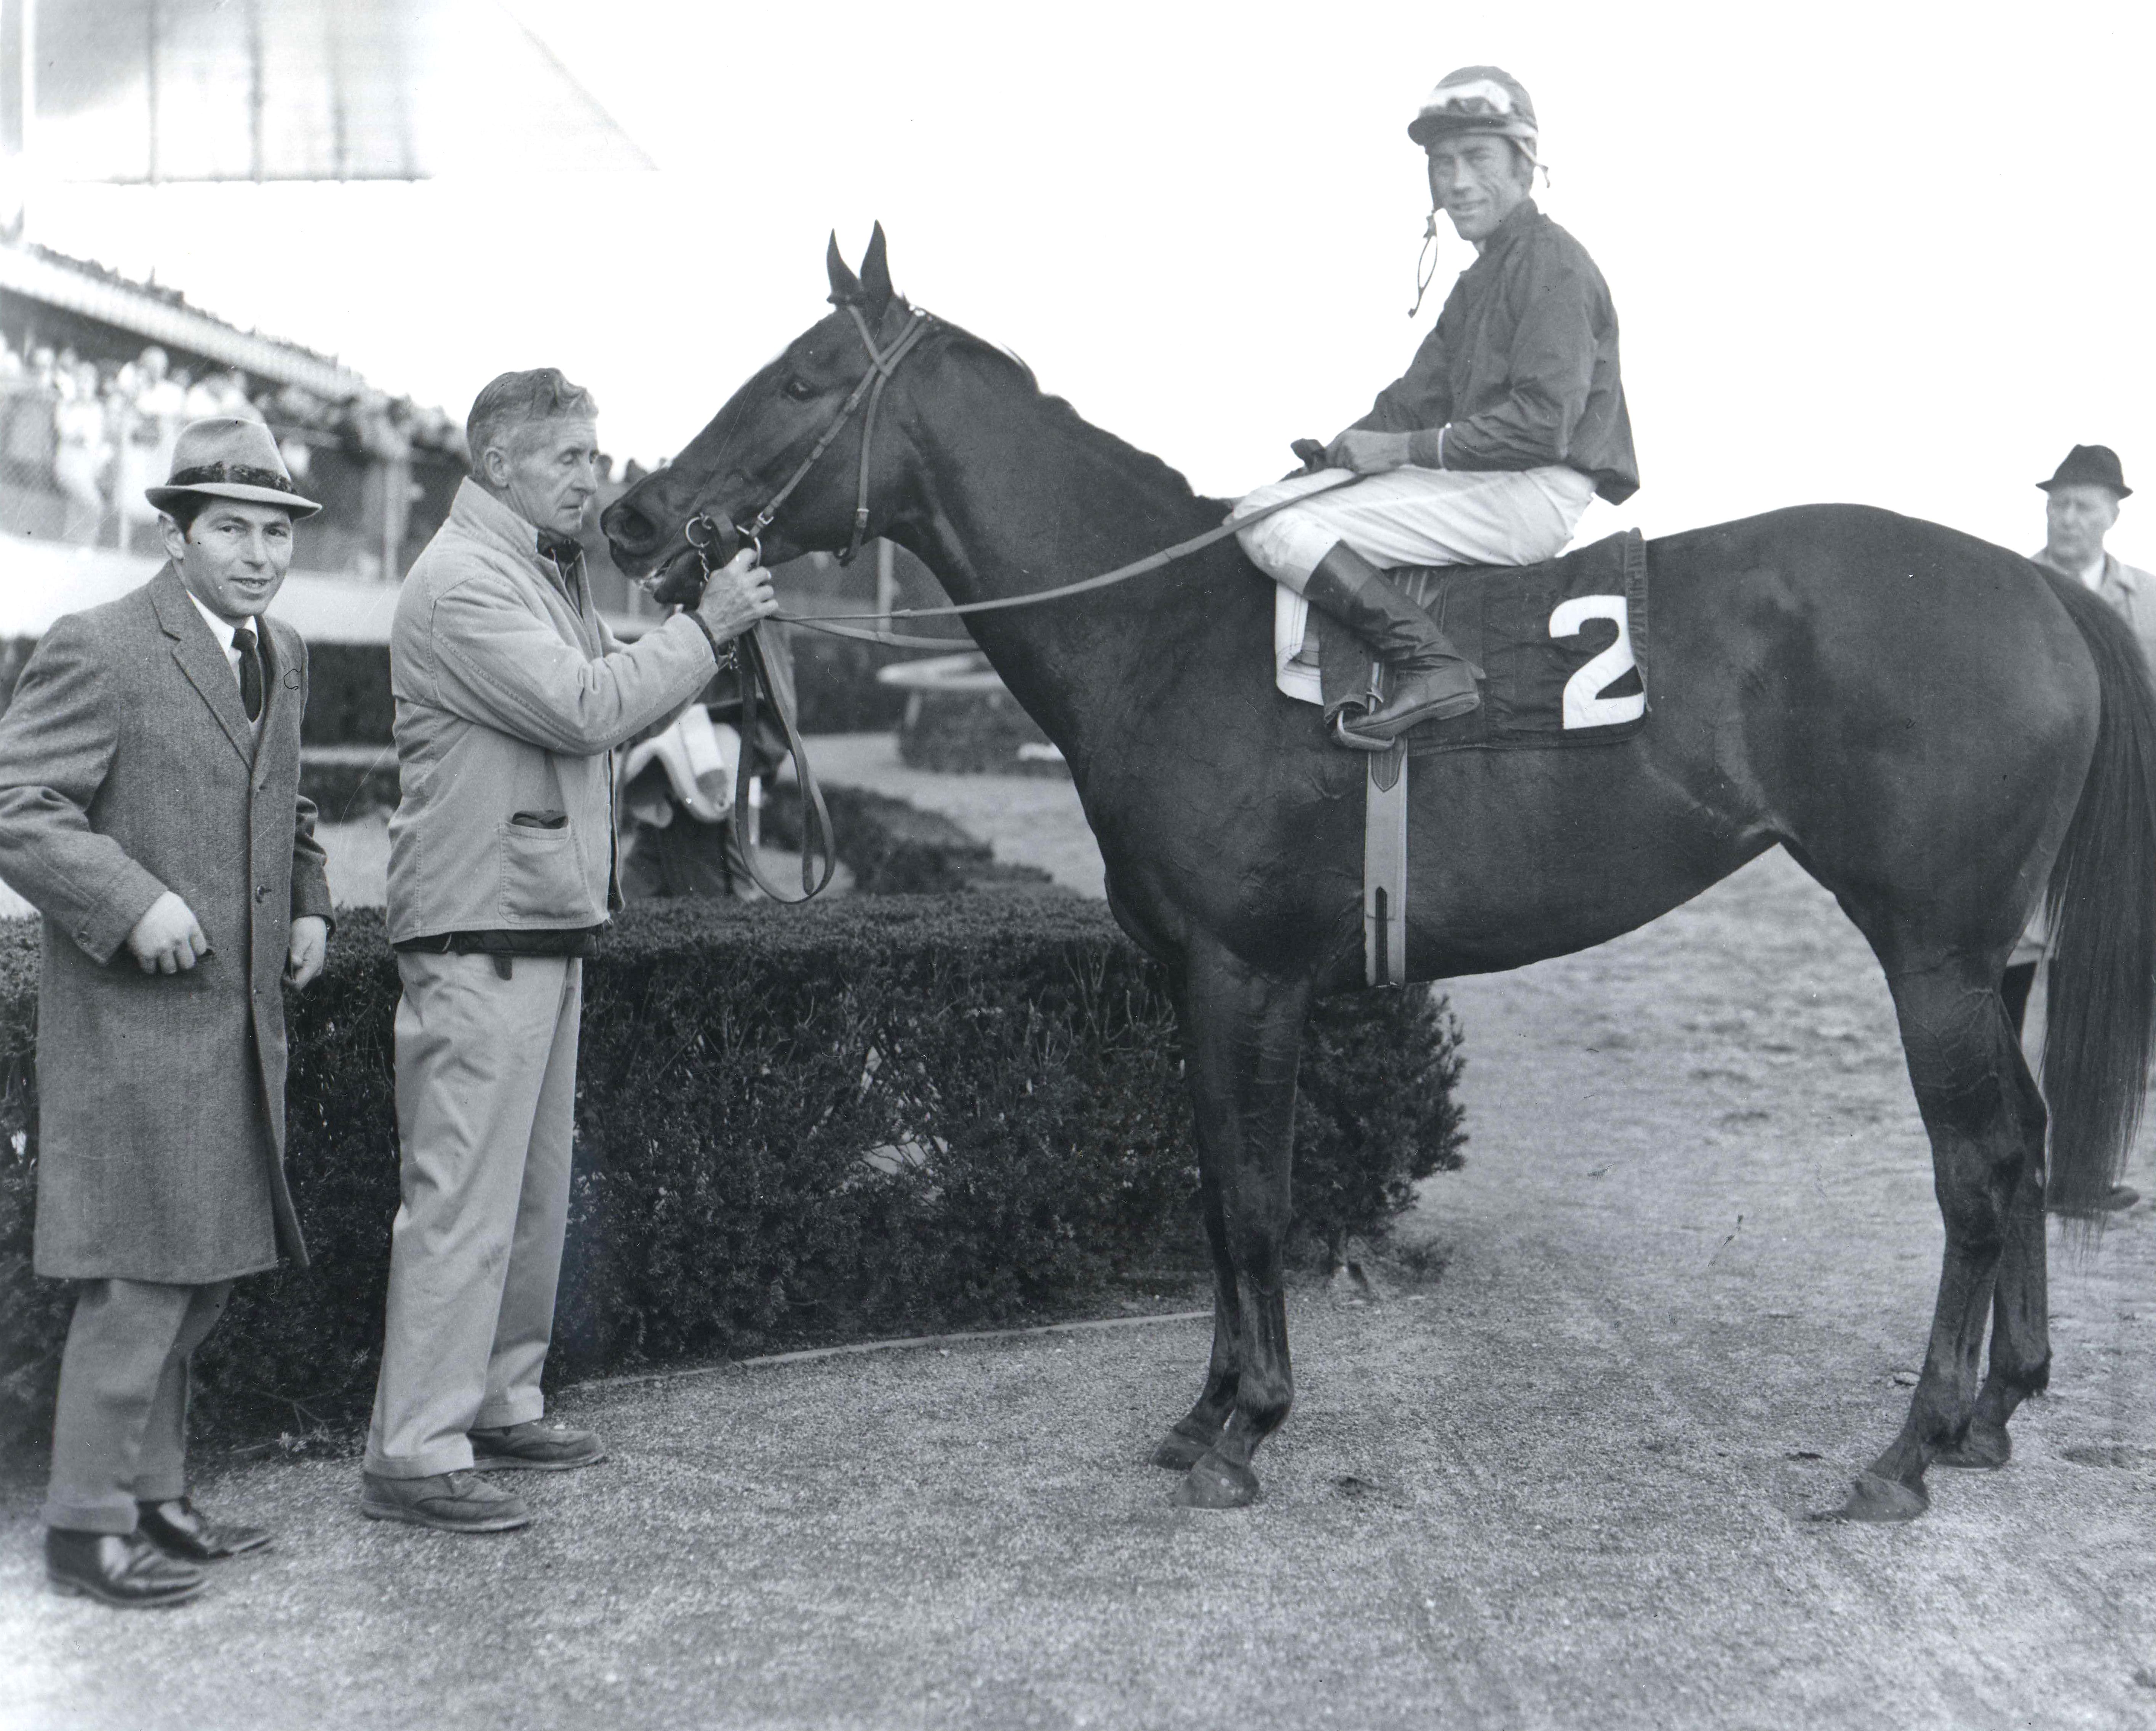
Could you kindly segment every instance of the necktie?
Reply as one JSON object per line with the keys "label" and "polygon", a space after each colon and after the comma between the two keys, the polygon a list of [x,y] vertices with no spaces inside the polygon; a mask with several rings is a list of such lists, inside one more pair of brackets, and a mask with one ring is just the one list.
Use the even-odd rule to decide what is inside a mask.
{"label": "necktie", "polygon": [[234,630],[232,643],[240,655],[239,673],[243,704],[250,723],[259,720],[262,710],[264,691],[264,673],[254,632],[249,627],[241,626]]}

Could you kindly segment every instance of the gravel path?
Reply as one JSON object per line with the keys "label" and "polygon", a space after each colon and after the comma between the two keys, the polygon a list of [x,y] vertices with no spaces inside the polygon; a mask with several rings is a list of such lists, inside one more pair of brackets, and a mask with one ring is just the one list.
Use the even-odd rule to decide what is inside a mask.
{"label": "gravel path", "polygon": [[606,1466],[531,1484],[541,1524],[506,1539],[459,1539],[369,1525],[355,1516],[356,1462],[274,1460],[227,1470],[203,1488],[210,1506],[278,1526],[276,1550],[223,1566],[213,1595],[130,1623],[39,1588],[31,1503],[18,1496],[0,1514],[0,1723],[42,1727],[1443,1727],[2108,1728],[2156,1723],[2156,1221],[2146,1204],[2113,1226],[2092,1266],[2057,1266],[2056,1389],[2017,1420],[2015,1462],[1994,1476],[1934,1474],[1934,1511],[1908,1529],[1850,1529],[1806,1521],[1892,1433],[1923,1341],[1941,1238],[1924,1153],[1877,970],[1825,895],[1776,855],[1650,929],[1589,955],[1454,987],[1467,1034],[1470,1165],[1432,1182],[1405,1232],[1443,1255],[1434,1284],[1381,1275],[1382,1306],[1341,1310],[1314,1288],[1294,1294],[1299,1404],[1261,1460],[1265,1500],[1240,1516],[1176,1512],[1144,1452],[1193,1391],[1205,1346],[1200,1324],[927,1349],[572,1392],[562,1409],[608,1436]]}

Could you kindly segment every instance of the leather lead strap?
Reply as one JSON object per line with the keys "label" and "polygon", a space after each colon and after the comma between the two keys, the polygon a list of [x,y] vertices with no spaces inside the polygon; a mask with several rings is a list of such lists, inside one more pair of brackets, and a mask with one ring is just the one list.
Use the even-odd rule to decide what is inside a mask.
{"label": "leather lead strap", "polygon": [[785,895],[766,877],[757,858],[757,848],[742,829],[738,831],[742,857],[752,880],[773,901],[796,905],[820,894],[834,876],[838,858],[827,805],[814,776],[792,711],[770,674],[759,624],[737,640],[740,651],[742,705],[740,749],[734,808],[737,825],[747,810],[761,696],[767,693],[800,783],[802,800],[801,897]]}

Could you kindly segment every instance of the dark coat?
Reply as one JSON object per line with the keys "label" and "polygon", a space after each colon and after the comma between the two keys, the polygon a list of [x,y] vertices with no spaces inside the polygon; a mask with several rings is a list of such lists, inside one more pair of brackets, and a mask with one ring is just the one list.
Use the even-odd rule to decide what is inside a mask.
{"label": "dark coat", "polygon": [[1638,489],[1638,469],[1620,375],[1617,318],[1607,285],[1584,248],[1528,199],[1515,208],[1459,279],[1404,376],[1386,388],[1356,427],[1382,431],[1432,433],[1430,453],[1414,460],[1436,464],[1435,429],[1443,428],[1442,466],[1448,469],[1520,471],[1549,465],[1567,465],[1592,477],[1602,498],[1620,504]]}
{"label": "dark coat", "polygon": [[[32,656],[0,725],[0,875],[44,914],[38,1043],[39,1174],[34,1263],[40,1275],[205,1284],[273,1267],[280,1246],[303,1267],[306,1254],[283,1172],[286,1048],[281,984],[294,917],[331,913],[323,853],[313,837],[314,807],[298,793],[300,720],[307,694],[305,646],[291,627],[265,619],[266,703],[257,745],[229,663],[169,564],[141,590],[54,623]],[[124,946],[127,934],[167,888],[187,902],[213,948],[192,972],[145,975]]]}

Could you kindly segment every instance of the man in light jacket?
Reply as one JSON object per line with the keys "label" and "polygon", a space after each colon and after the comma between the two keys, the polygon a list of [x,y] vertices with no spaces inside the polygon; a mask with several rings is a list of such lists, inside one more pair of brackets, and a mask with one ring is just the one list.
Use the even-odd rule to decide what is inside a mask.
{"label": "man in light jacket", "polygon": [[575,535],[597,494],[595,403],[553,368],[500,376],[475,400],[466,428],[474,473],[404,583],[394,617],[390,653],[402,795],[392,822],[387,912],[403,989],[394,1026],[402,1201],[394,1223],[382,1360],[363,1470],[365,1515],[465,1533],[501,1531],[529,1523],[524,1502],[473,1470],[562,1470],[592,1464],[603,1452],[591,1432],[542,1423],[541,1374],[549,1344],[567,1208],[583,959],[620,899],[616,872],[612,750],[685,704],[712,677],[723,647],[777,607],[767,579],[747,553],[714,576],[696,610],[675,615],[625,648],[598,617]]}
{"label": "man in light jacket", "polygon": [[295,523],[321,509],[297,492],[266,427],[213,417],[179,433],[167,482],[147,489],[170,560],[142,588],[54,623],[32,656],[0,725],[0,873],[44,914],[37,1058],[39,1139],[34,1269],[77,1285],[61,1367],[45,1518],[47,1575],[58,1590],[123,1608],[169,1604],[201,1591],[210,1565],[270,1544],[267,1530],[208,1519],[188,1499],[185,1438],[192,1355],[221,1318],[236,1279],[307,1257],[285,1175],[286,1041],[282,987],[306,986],[323,965],[331,901],[312,803],[298,793],[307,653],[292,627],[264,617],[292,560]]}

